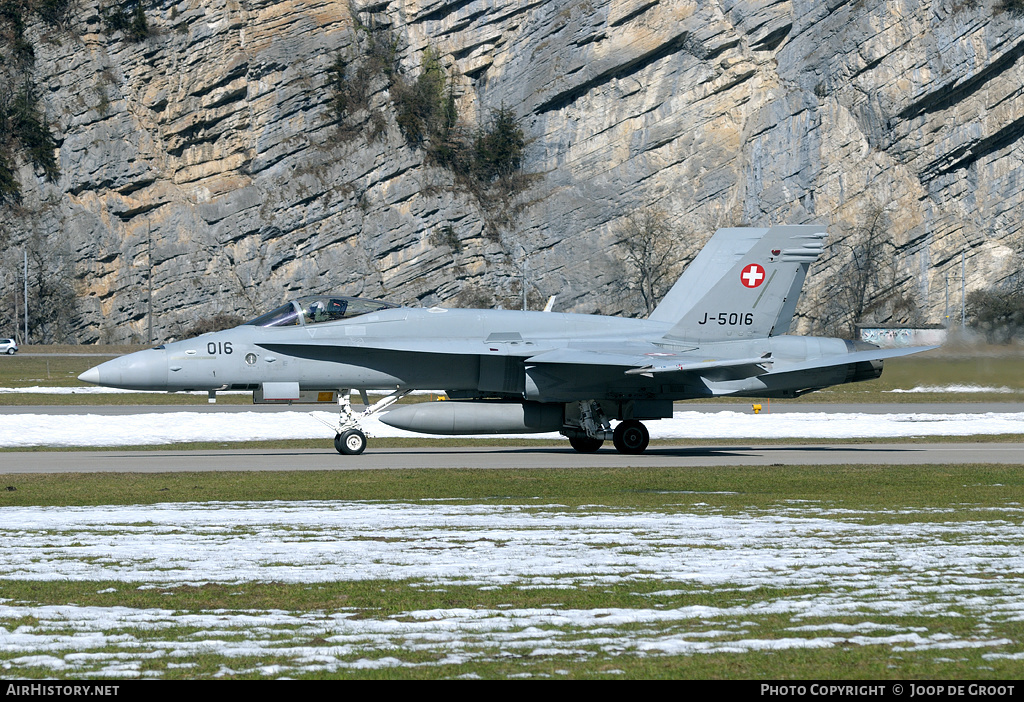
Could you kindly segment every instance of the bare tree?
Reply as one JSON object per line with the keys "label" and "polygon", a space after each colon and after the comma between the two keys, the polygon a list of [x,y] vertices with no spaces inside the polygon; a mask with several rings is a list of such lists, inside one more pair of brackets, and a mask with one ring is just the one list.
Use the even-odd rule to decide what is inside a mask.
{"label": "bare tree", "polygon": [[668,225],[666,212],[656,208],[647,207],[628,216],[619,231],[626,264],[630,271],[630,282],[639,298],[644,312],[649,315],[674,282],[683,259],[683,249],[680,236]]}
{"label": "bare tree", "polygon": [[898,250],[887,211],[883,206],[869,207],[860,222],[845,236],[832,244],[833,259],[841,261],[839,267],[821,293],[817,305],[817,326],[827,335],[844,338],[853,338],[857,324],[868,321],[876,322],[919,323],[921,315],[916,299],[900,275]]}
{"label": "bare tree", "polygon": [[990,344],[1009,343],[1024,338],[1024,254],[1024,235],[1019,233],[1006,242],[1012,251],[1004,260],[1004,270],[1009,272],[1001,280],[984,288],[974,290],[966,295],[966,324],[972,329],[983,334]]}
{"label": "bare tree", "polygon": [[35,342],[44,344],[70,341],[78,312],[78,297],[73,286],[74,272],[66,251],[54,246],[46,236],[35,230],[27,240],[27,248],[29,267],[29,338]]}

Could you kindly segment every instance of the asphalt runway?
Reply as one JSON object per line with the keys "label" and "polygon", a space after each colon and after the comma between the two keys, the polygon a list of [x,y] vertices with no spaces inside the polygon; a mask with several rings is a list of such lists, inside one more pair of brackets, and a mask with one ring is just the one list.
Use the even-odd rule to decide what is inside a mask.
{"label": "asphalt runway", "polygon": [[640,456],[621,455],[608,446],[595,454],[580,454],[566,447],[378,448],[369,447],[361,456],[342,456],[326,443],[323,449],[292,450],[117,451],[0,452],[0,474],[29,473],[131,472],[152,473],[200,471],[267,471],[470,468],[496,469],[511,468],[667,467],[730,466],[735,465],[773,466],[830,464],[887,465],[991,463],[1020,464],[1024,455],[1021,445],[1010,443],[876,443],[854,444],[808,443],[770,446],[739,442],[726,442],[713,446],[654,446]]}
{"label": "asphalt runway", "polygon": [[[34,451],[0,452],[0,474],[27,473],[236,471],[341,470],[432,468],[577,468],[588,467],[761,465],[768,466],[831,464],[882,465],[970,463],[1024,464],[1024,446],[1012,443],[872,443],[840,444],[813,440],[795,444],[764,445],[753,441],[724,441],[712,446],[694,446],[655,444],[640,456],[619,455],[608,443],[596,454],[578,454],[568,446],[431,448],[375,448],[371,438],[369,448],[361,456],[340,456],[327,439],[322,449],[286,450],[249,450],[242,448],[200,451],[135,451],[115,450],[93,451]],[[1024,403],[927,403],[856,404],[780,403],[771,405],[771,412],[825,412],[837,415],[838,421],[845,412],[876,413],[944,413],[1024,412]],[[200,404],[183,406],[0,406],[0,414],[28,413],[61,415],[90,414],[124,415],[149,413],[275,411],[294,409],[287,406]],[[746,404],[693,404],[679,407],[702,412],[746,411]]]}

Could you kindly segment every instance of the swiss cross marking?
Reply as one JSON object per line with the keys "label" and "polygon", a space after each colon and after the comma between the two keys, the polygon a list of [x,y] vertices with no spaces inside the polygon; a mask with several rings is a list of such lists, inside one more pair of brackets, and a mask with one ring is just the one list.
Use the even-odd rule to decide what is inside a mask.
{"label": "swiss cross marking", "polygon": [[765,275],[765,270],[759,264],[750,264],[743,269],[740,276],[742,284],[746,287],[751,288],[756,288],[764,281]]}

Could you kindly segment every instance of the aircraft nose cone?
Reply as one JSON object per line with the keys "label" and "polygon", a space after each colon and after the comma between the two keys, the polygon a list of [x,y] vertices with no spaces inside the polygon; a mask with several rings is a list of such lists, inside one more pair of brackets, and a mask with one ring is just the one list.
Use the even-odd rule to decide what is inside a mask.
{"label": "aircraft nose cone", "polygon": [[82,373],[79,377],[81,381],[108,387],[142,390],[164,390],[167,385],[167,364],[166,351],[161,349],[148,349],[105,362]]}
{"label": "aircraft nose cone", "polygon": [[99,366],[93,367],[77,376],[79,381],[97,385],[101,384]]}

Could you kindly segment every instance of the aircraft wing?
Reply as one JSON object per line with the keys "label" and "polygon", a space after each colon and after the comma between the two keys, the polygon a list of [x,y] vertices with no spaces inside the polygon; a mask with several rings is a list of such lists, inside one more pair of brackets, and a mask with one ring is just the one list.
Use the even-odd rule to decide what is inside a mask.
{"label": "aircraft wing", "polygon": [[535,364],[596,365],[625,367],[625,375],[643,375],[651,377],[657,374],[672,373],[700,373],[714,369],[750,367],[754,374],[776,375],[899,357],[939,348],[938,346],[889,349],[872,349],[845,354],[834,355],[790,363],[773,357],[769,354],[755,357],[693,360],[667,362],[666,357],[674,355],[655,352],[646,354],[605,352],[570,348],[557,349],[528,358],[526,363]]}
{"label": "aircraft wing", "polygon": [[913,347],[884,349],[880,348],[854,352],[849,354],[828,356],[789,364],[780,364],[771,370],[769,374],[775,375],[851,364],[904,356],[931,350],[939,346],[927,346],[925,347]]}
{"label": "aircraft wing", "polygon": [[651,345],[652,351],[646,353],[630,352],[597,351],[575,348],[562,348],[536,355],[526,359],[527,364],[555,364],[624,367],[626,375],[652,375],[656,373],[702,371],[717,368],[748,366],[771,363],[771,359],[766,356],[737,359],[709,359],[705,360],[667,363],[667,358],[677,358],[681,360],[689,355],[684,351],[680,354],[665,352],[658,347]]}

